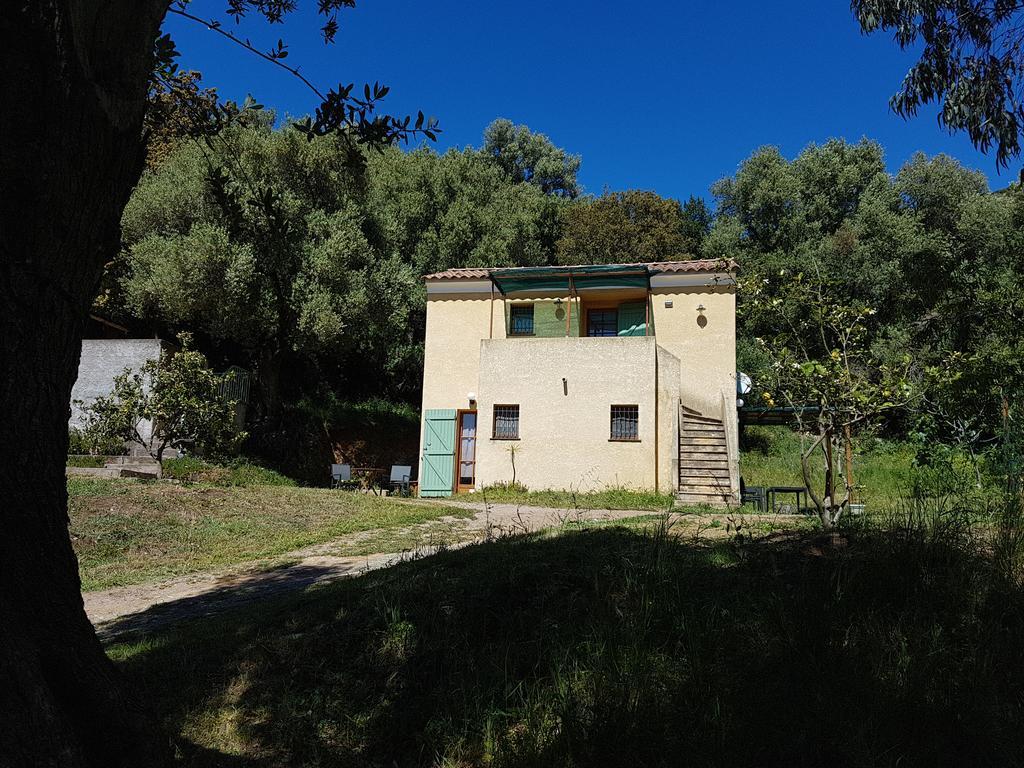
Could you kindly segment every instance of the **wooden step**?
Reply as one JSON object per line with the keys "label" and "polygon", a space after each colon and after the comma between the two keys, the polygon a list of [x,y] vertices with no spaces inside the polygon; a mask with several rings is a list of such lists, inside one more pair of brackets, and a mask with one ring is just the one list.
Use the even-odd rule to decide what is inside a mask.
{"label": "wooden step", "polygon": [[684,469],[679,472],[680,483],[709,481],[730,483],[730,475],[728,471],[724,469],[703,469],[699,470],[689,469]]}
{"label": "wooden step", "polygon": [[691,499],[713,499],[724,502],[726,502],[733,497],[729,492],[729,488],[703,487],[684,487],[676,491],[676,499],[684,495]]}
{"label": "wooden step", "polygon": [[723,422],[719,419],[685,412],[680,413],[680,422],[687,422],[719,424]]}
{"label": "wooden step", "polygon": [[729,462],[725,457],[715,458],[716,457],[701,458],[686,456],[687,457],[680,456],[679,467],[696,468],[703,468],[712,467],[717,468],[722,467],[728,470]]}
{"label": "wooden step", "polygon": [[722,494],[707,495],[696,493],[680,492],[676,494],[676,501],[678,505],[691,506],[703,505],[715,507],[727,507],[731,506],[731,496]]}
{"label": "wooden step", "polygon": [[722,494],[729,495],[730,489],[728,482],[723,483],[706,482],[702,483],[692,483],[680,484],[679,492],[698,493],[709,495]]}
{"label": "wooden step", "polygon": [[696,458],[705,457],[710,458],[727,457],[728,453],[725,446],[689,446],[681,445],[679,449],[679,454],[681,459],[688,456]]}
{"label": "wooden step", "polygon": [[713,435],[702,434],[698,435],[681,435],[678,442],[694,445],[725,445],[725,440],[724,435]]}
{"label": "wooden step", "polygon": [[724,425],[720,422],[711,423],[701,422],[687,422],[685,421],[680,423],[680,429],[684,431],[724,431]]}

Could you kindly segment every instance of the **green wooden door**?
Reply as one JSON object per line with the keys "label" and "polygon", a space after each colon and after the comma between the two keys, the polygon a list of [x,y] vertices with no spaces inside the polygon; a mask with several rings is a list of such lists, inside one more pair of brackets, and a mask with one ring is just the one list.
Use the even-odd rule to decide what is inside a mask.
{"label": "green wooden door", "polygon": [[646,336],[646,306],[644,302],[629,302],[620,304],[618,310],[618,336]]}
{"label": "green wooden door", "polygon": [[421,497],[451,496],[453,490],[456,423],[456,409],[428,409],[425,414],[425,423],[419,488]]}

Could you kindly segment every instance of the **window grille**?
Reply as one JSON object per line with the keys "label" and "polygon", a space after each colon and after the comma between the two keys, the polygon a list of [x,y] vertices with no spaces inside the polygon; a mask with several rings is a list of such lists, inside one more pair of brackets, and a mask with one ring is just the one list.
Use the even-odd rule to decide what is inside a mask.
{"label": "window grille", "polygon": [[510,306],[510,335],[534,335],[534,306],[531,304],[520,304]]}
{"label": "window grille", "polygon": [[592,337],[613,337],[618,335],[618,318],[616,309],[590,309],[587,313],[587,336]]}
{"label": "window grille", "polygon": [[610,421],[610,439],[614,441],[634,441],[639,440],[638,425],[638,405],[612,405]]}
{"label": "window grille", "polygon": [[493,436],[496,439],[519,439],[519,405],[494,405]]}

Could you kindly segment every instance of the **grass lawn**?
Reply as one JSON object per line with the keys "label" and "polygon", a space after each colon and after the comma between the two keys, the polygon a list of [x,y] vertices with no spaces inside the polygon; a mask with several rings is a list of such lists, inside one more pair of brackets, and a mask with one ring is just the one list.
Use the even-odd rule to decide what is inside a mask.
{"label": "grass lawn", "polygon": [[[867,444],[867,449],[856,452],[853,459],[854,485],[864,487],[857,491],[857,500],[865,503],[869,512],[883,511],[892,507],[911,490],[914,450],[906,444],[872,441]],[[801,452],[801,441],[799,436],[787,427],[746,427],[746,444],[740,458],[741,474],[747,486],[803,486],[800,458]]]}
{"label": "grass lawn", "polygon": [[893,530],[864,529],[831,536],[803,533],[702,543],[643,526],[610,526],[552,535],[519,536],[452,551],[261,605],[259,609],[195,621],[107,649],[128,680],[146,695],[187,765],[199,766],[582,766],[1017,766],[1024,751],[1024,594],[1019,580],[1007,580],[958,528],[937,528],[918,521]]}
{"label": "grass lawn", "polygon": [[[504,503],[572,509],[612,509],[663,512],[675,503],[674,495],[620,488],[610,488],[600,492],[580,493],[563,490],[530,490],[521,486],[499,486],[489,487],[478,493],[459,495],[459,499]],[[857,492],[857,500],[865,502],[871,512],[887,511],[909,492],[912,481],[914,450],[906,444],[877,441],[866,442],[866,449],[855,453],[853,463],[855,485],[862,486]],[[803,484],[800,461],[801,447],[800,437],[787,427],[748,427],[740,461],[741,474],[747,486],[797,486]],[[676,510],[699,513],[715,511],[707,508],[693,507]]]}
{"label": "grass lawn", "polygon": [[459,500],[495,503],[506,503],[571,510],[576,509],[605,509],[655,511],[663,512],[671,508],[675,501],[674,494],[665,494],[621,488],[611,488],[597,492],[581,493],[565,490],[530,490],[522,486],[494,485],[475,493],[464,493],[457,496]]}
{"label": "grass lawn", "polygon": [[[72,541],[79,560],[84,591],[150,581],[220,566],[274,557],[294,549],[369,530],[392,531],[449,516],[468,517],[472,511],[430,504],[400,503],[387,498],[321,489],[263,485],[227,488],[206,484],[191,485],[72,477],[68,481]],[[402,539],[396,532],[391,539]]]}

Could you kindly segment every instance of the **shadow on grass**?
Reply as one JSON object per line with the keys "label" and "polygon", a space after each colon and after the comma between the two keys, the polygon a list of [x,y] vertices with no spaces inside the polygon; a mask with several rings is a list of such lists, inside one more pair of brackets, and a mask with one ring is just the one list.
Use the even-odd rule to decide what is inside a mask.
{"label": "shadow on grass", "polygon": [[306,589],[319,583],[362,573],[365,569],[361,561],[352,558],[350,562],[321,565],[299,565],[287,563],[259,571],[226,574],[216,582],[216,586],[199,594],[161,603],[139,612],[125,615],[103,623],[97,627],[97,633],[102,640],[126,639],[153,633],[171,625],[193,618],[210,618],[227,612],[256,607],[273,597]]}
{"label": "shadow on grass", "polygon": [[1022,633],[1024,605],[1019,587],[997,580],[985,558],[964,543],[869,531],[828,539],[810,534],[753,543],[706,546],[651,532],[604,528],[551,537],[517,537],[446,553],[268,602],[258,608],[195,621],[109,648],[125,674],[149,696],[188,764],[238,766],[405,766],[409,765],[584,766],[815,766],[1020,765],[1024,748]]}

